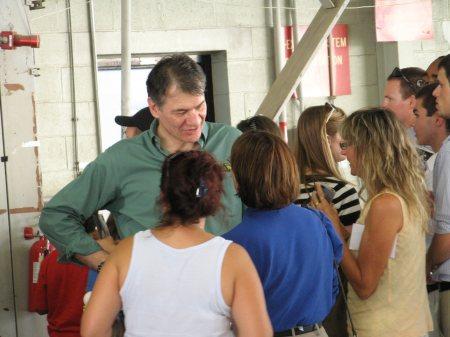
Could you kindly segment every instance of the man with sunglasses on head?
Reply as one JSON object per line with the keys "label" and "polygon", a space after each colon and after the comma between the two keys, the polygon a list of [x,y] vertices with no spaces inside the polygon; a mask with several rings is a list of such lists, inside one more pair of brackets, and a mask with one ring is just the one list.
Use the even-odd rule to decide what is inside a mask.
{"label": "man with sunglasses on head", "polygon": [[384,90],[384,97],[381,106],[385,109],[392,111],[399,121],[407,128],[412,128],[415,121],[415,117],[413,112],[416,102],[416,93],[427,84],[424,78],[426,78],[427,74],[424,70],[415,67],[403,68],[401,69],[396,66],[388,78]]}
{"label": "man with sunglasses on head", "polygon": [[228,164],[232,145],[241,132],[230,126],[205,121],[207,112],[205,97],[206,77],[200,66],[186,54],[175,54],[161,59],[151,71],[146,82],[148,95],[148,108],[155,119],[148,130],[135,137],[117,142],[86,167],[82,175],[65,187],[48,202],[42,212],[39,225],[42,230],[58,250],[62,261],[78,260],[94,269],[100,270],[109,254],[84,232],[81,223],[98,209],[108,209],[116,220],[120,238],[131,236],[140,231],[155,227],[161,222],[161,214],[159,202],[161,170],[163,161],[170,155],[179,151],[202,150],[211,153],[217,161],[222,162],[225,170],[224,191],[221,202],[224,208],[214,216],[207,218],[205,229],[214,234],[220,235],[230,230],[242,220],[243,205],[235,190]]}
{"label": "man with sunglasses on head", "polygon": [[[415,122],[415,117],[413,111],[416,105],[416,95],[419,90],[427,84],[427,74],[423,69],[415,67],[401,68],[401,69],[396,66],[388,78],[384,90],[384,97],[381,106],[383,108],[391,111],[396,117],[405,127],[410,138],[417,144],[415,134],[413,127]],[[425,161],[433,154],[432,150],[428,147],[418,145],[417,147],[420,155]]]}

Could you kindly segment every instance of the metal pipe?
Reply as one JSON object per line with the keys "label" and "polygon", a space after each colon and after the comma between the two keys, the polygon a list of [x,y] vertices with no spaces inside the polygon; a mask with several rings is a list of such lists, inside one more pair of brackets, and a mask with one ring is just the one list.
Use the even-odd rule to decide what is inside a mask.
{"label": "metal pipe", "polygon": [[98,93],[98,79],[97,56],[96,47],[95,32],[94,9],[94,0],[90,0],[88,3],[89,32],[90,36],[90,45],[91,59],[93,80],[94,106],[96,133],[97,152],[99,155],[102,151],[101,123],[100,118],[99,100]]}
{"label": "metal pipe", "polygon": [[131,52],[130,43],[131,21],[131,0],[122,0],[121,3],[121,70],[121,114],[125,116],[130,116],[130,89],[131,67]]}
{"label": "metal pipe", "polygon": [[[275,60],[275,66],[276,75],[277,77],[284,66],[285,62],[285,53],[284,34],[283,29],[281,25],[281,18],[279,0],[273,0],[274,6],[274,13],[273,17],[274,21],[274,38]],[[287,112],[285,106],[279,117],[279,124],[281,132],[283,137],[286,142],[288,141],[287,130]]]}
{"label": "metal pipe", "polygon": [[[291,8],[294,8],[290,11],[290,15],[292,19],[293,31],[293,46],[294,50],[298,45],[300,41],[299,25],[298,21],[297,12],[298,8],[297,5],[296,0],[291,0]],[[298,107],[300,112],[300,114],[303,110],[303,97],[302,86],[301,81],[296,89]]]}
{"label": "metal pipe", "polygon": [[80,175],[79,163],[78,142],[78,136],[77,125],[78,121],[76,105],[75,75],[74,67],[73,46],[73,38],[71,18],[71,7],[70,0],[66,0],[66,7],[68,30],[69,40],[68,38],[69,54],[70,76],[71,97],[72,119],[73,143],[74,172],[76,177]]}

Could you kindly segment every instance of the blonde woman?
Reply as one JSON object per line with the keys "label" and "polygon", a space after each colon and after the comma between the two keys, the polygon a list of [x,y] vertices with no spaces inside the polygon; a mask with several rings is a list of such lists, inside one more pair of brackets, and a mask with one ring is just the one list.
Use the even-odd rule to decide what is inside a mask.
{"label": "blonde woman", "polygon": [[358,194],[353,185],[345,181],[338,170],[337,163],[345,159],[341,149],[346,146],[342,140],[339,130],[346,117],[344,112],[340,109],[328,103],[322,106],[313,106],[306,109],[301,115],[298,121],[297,130],[297,149],[296,153],[297,163],[299,167],[300,179],[303,183],[301,186],[301,193],[299,198],[296,203],[301,204],[309,204],[311,195],[314,190],[314,184],[316,181],[330,191],[329,198],[334,206],[338,211],[341,222],[350,229],[352,224],[356,222],[359,217],[361,209]]}
{"label": "blonde woman", "polygon": [[[363,210],[360,222],[364,226],[358,249],[350,252],[348,245],[344,245],[344,256],[341,265],[350,285],[349,292],[349,308],[359,337],[378,337],[382,336],[413,337],[425,336],[432,326],[426,290],[425,271],[425,231],[428,219],[428,200],[420,160],[404,129],[391,112],[377,108],[357,111],[344,122],[341,134],[349,146],[344,152],[350,163],[352,174],[361,178],[368,196],[368,201]],[[342,238],[346,235],[337,213],[325,199],[320,186],[317,186],[318,198],[313,197],[312,204],[327,213]]]}

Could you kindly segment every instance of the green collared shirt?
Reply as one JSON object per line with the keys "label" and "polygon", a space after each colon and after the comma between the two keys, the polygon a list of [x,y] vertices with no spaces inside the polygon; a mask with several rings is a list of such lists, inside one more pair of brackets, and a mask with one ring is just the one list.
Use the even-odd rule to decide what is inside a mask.
{"label": "green collared shirt", "polygon": [[[86,219],[96,211],[102,209],[107,209],[114,215],[121,238],[133,235],[139,231],[154,227],[159,224],[161,215],[159,206],[157,202],[160,191],[161,168],[164,160],[169,153],[161,147],[159,138],[156,133],[158,122],[154,121],[149,130],[136,137],[120,141],[108,149],[86,167],[82,175],[70,183],[59,192],[47,203],[42,212],[39,224],[40,228],[57,248],[63,261],[72,260],[74,254],[88,255],[100,250],[100,246],[86,233],[82,225]],[[200,149],[211,153],[227,170],[224,182],[224,194],[222,198],[223,209],[213,217],[206,218],[206,230],[217,235],[227,232],[241,221],[243,205],[236,193],[230,171],[229,159],[232,145],[240,134],[238,130],[227,125],[205,122],[199,144]]]}

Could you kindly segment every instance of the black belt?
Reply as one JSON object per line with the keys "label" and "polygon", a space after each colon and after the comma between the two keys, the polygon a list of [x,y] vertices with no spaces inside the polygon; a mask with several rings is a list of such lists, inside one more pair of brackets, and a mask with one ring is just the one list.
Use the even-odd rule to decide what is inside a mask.
{"label": "black belt", "polygon": [[295,336],[303,334],[317,330],[321,327],[321,324],[312,324],[314,325],[299,326],[286,330],[274,333],[274,337],[282,337]]}
{"label": "black belt", "polygon": [[450,282],[445,281],[441,281],[440,284],[440,292],[446,291],[450,290]]}
{"label": "black belt", "polygon": [[429,293],[431,292],[439,289],[439,283],[435,283],[427,285],[427,292]]}

